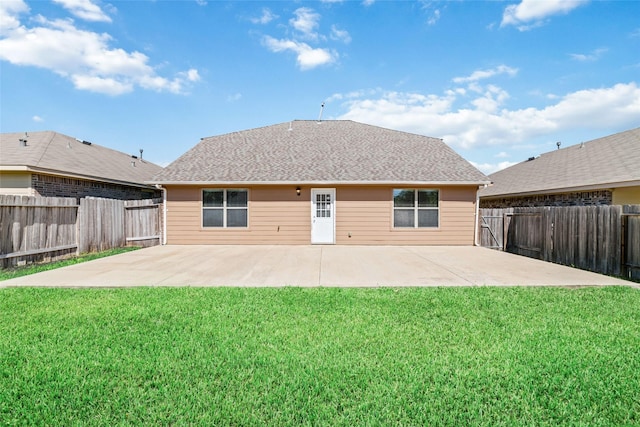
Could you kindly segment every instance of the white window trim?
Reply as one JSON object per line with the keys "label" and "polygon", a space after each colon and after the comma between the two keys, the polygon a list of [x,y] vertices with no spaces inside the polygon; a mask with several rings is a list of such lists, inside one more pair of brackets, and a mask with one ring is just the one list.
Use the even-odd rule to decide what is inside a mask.
{"label": "white window trim", "polygon": [[[434,188],[392,188],[392,228],[398,230],[423,229],[436,229],[440,228],[440,222],[441,216],[439,211],[440,207],[440,189]],[[397,190],[406,191],[410,190],[414,191],[414,207],[396,207],[394,203],[394,192]],[[413,208],[414,214],[414,223],[413,227],[403,227],[395,225],[395,214],[396,210],[408,210]],[[420,227],[418,224],[418,214],[420,210],[434,210],[438,211],[438,222],[436,226],[424,226]],[[437,207],[419,207],[418,195],[418,191],[436,191],[438,194],[438,203]]]}
{"label": "white window trim", "polygon": [[[249,190],[245,188],[203,188],[201,192],[201,227],[205,229],[245,229],[249,228]],[[247,225],[240,227],[228,227],[227,222],[227,210],[247,210]],[[227,207],[227,191],[245,191],[247,194],[247,207]],[[220,210],[221,208],[223,212],[223,226],[204,226],[204,210]],[[204,207],[204,191],[223,191],[223,207]]]}

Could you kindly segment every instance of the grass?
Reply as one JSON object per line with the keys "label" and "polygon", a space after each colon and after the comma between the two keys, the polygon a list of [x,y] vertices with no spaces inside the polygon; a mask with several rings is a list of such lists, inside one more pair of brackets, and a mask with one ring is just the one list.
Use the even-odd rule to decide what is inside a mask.
{"label": "grass", "polygon": [[59,268],[92,260],[140,249],[140,247],[125,247],[121,248],[116,248],[100,252],[83,254],[72,258],[46,263],[31,264],[14,268],[0,269],[0,281],[6,280],[45,271]]}
{"label": "grass", "polygon": [[629,287],[572,289],[536,288],[300,289],[191,288],[77,289],[9,288],[0,290],[0,425],[435,425],[539,426],[574,425],[640,425],[640,292]]}

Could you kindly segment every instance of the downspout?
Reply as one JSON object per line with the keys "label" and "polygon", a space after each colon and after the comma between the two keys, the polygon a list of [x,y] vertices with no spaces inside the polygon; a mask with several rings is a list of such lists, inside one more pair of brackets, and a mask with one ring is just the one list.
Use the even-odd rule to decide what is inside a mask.
{"label": "downspout", "polygon": [[160,184],[155,184],[155,188],[162,190],[163,194],[163,229],[161,243],[162,245],[166,245],[167,239],[167,190]]}

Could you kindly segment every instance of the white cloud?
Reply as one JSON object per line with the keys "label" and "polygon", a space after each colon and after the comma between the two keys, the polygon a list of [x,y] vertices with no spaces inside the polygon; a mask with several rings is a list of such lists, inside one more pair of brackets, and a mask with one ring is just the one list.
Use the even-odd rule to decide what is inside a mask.
{"label": "white cloud", "polygon": [[502,74],[506,74],[510,76],[515,76],[519,70],[517,68],[513,68],[505,65],[500,65],[497,67],[492,69],[484,70],[477,70],[473,72],[470,76],[464,77],[456,77],[451,80],[455,83],[472,83],[498,75]]}
{"label": "white cloud", "polygon": [[498,171],[517,164],[517,162],[513,162],[505,161],[494,164],[495,163],[479,163],[472,161],[470,161],[471,164],[485,174],[488,175]]}
{"label": "white cloud", "polygon": [[[501,105],[508,98],[508,94],[498,87],[489,87],[469,104],[467,98],[476,93],[450,90],[441,95],[393,92],[377,92],[374,96],[369,93],[359,96],[341,98],[347,112],[338,117],[421,134],[442,137],[446,142],[458,147],[467,148],[519,143],[544,135],[552,135],[562,131],[578,128],[607,129],[637,126],[640,115],[640,89],[635,82],[626,84],[618,84],[608,88],[588,89],[570,93],[558,99],[556,103],[543,108],[508,109]],[[339,96],[333,95],[330,99],[341,100]],[[467,104],[460,108],[459,103]]]}
{"label": "white cloud", "polygon": [[201,78],[197,69],[189,69],[188,71],[179,73],[178,72],[178,76],[182,77],[183,79],[188,81],[191,82],[196,82],[200,81]]}
{"label": "white cloud", "polygon": [[273,14],[269,8],[263,8],[262,11],[262,15],[259,17],[255,18],[251,18],[250,21],[255,24],[267,24],[275,19],[279,18],[278,17],[277,15]]}
{"label": "white cloud", "polygon": [[436,9],[430,17],[428,18],[427,23],[429,26],[435,25],[440,18],[440,14],[441,14],[439,9]]}
{"label": "white cloud", "polygon": [[317,40],[318,38],[316,31],[319,25],[320,15],[310,8],[302,7],[294,11],[295,17],[290,19],[289,24],[302,34],[306,38],[313,40]]}
{"label": "white cloud", "polygon": [[503,151],[500,152],[493,156],[497,158],[507,158],[511,156],[507,153],[508,152]]}
{"label": "white cloud", "polygon": [[337,53],[327,49],[317,48],[313,48],[305,43],[292,40],[280,40],[269,36],[265,36],[262,41],[266,47],[273,52],[291,51],[296,53],[298,66],[303,70],[311,69],[323,65],[330,64],[336,61],[338,57]]}
{"label": "white cloud", "polygon": [[335,25],[332,25],[331,30],[331,39],[344,42],[346,44],[350,43],[352,40],[350,35],[347,30],[342,30],[338,29]]}
{"label": "white cloud", "polygon": [[521,31],[525,31],[543,25],[548,17],[559,14],[567,14],[572,10],[588,2],[588,0],[522,0],[521,3],[507,6],[504,11],[501,26],[515,25]]}
{"label": "white cloud", "polygon": [[240,93],[237,93],[227,96],[227,101],[230,102],[234,102],[238,101],[242,98],[242,94]]}
{"label": "white cloud", "polygon": [[97,22],[112,22],[111,18],[97,5],[90,0],[53,0],[54,2],[59,4],[75,16],[88,21]]}
{"label": "white cloud", "polygon": [[26,13],[29,11],[29,7],[21,0],[15,1],[4,1],[0,2],[0,36],[3,36],[7,34],[11,34],[12,31],[20,27],[20,22],[18,18],[20,14]]}
{"label": "white cloud", "polygon": [[603,54],[607,52],[609,50],[605,48],[598,48],[600,49],[595,49],[595,50],[588,54],[569,54],[569,56],[573,59],[578,61],[585,62],[595,61],[601,58]]}
{"label": "white cloud", "polygon": [[[317,32],[321,16],[311,8],[301,7],[293,11],[294,17],[288,20],[290,27],[286,28],[287,37],[278,38],[267,35],[262,37],[262,44],[269,50],[276,53],[289,51],[295,53],[298,66],[301,70],[308,70],[323,65],[336,63],[340,56],[336,50],[325,47],[314,47],[313,44],[327,43],[329,39],[347,44],[351,42],[351,37],[348,31],[339,28],[335,25],[331,25],[331,32],[329,37]],[[337,1],[326,1],[331,4]]]}
{"label": "white cloud", "polygon": [[20,24],[18,16],[26,11],[20,2],[12,7],[6,7],[3,2],[0,19],[12,25],[11,31],[2,34],[0,41],[0,59],[21,66],[32,66],[47,69],[71,81],[77,89],[112,95],[118,95],[130,92],[137,86],[148,89],[178,93],[184,93],[188,84],[199,80],[198,72],[194,69],[179,73],[172,79],[158,76],[153,68],[148,63],[150,58],[139,52],[128,52],[122,49],[111,47],[112,39],[110,35],[78,29],[71,20],[57,20],[51,21],[41,16],[34,17],[35,26],[30,28]]}
{"label": "white cloud", "polygon": [[41,117],[37,115],[34,115],[32,118],[32,119],[34,122],[38,122],[39,123],[44,121],[45,120]]}

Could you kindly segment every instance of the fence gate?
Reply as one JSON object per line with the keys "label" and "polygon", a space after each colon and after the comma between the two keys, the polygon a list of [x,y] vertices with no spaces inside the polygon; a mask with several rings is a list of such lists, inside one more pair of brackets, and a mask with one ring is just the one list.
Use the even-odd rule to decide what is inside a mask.
{"label": "fence gate", "polygon": [[640,282],[640,205],[625,205],[622,216],[622,225],[623,229],[622,238],[622,252],[623,274],[630,279]]}
{"label": "fence gate", "polygon": [[479,242],[481,246],[496,249],[504,250],[505,246],[505,236],[510,224],[512,209],[488,209],[484,208],[480,210],[480,231]]}
{"label": "fence gate", "polygon": [[544,224],[546,217],[546,210],[540,209],[516,208],[514,212],[510,214],[511,218],[511,222],[507,232],[506,251],[517,254],[539,259],[543,259],[545,252],[544,231],[545,229]]}

